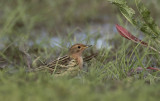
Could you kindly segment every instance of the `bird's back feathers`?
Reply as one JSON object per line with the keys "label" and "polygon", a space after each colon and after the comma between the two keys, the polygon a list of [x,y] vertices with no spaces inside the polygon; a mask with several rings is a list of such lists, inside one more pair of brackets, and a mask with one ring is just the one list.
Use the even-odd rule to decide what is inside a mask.
{"label": "bird's back feathers", "polygon": [[[56,59],[56,60],[49,62],[46,66],[50,68],[55,68],[56,66],[62,68],[67,68],[69,66],[75,66],[73,64],[77,65],[75,64],[77,64],[75,60],[70,57],[66,55],[66,56],[61,57]],[[75,63],[74,64],[74,62],[75,62]]]}

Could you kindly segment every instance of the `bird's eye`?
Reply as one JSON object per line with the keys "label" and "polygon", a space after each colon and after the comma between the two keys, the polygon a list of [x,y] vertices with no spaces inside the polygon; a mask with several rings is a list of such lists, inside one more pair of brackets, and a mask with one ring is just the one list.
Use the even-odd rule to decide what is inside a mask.
{"label": "bird's eye", "polygon": [[78,46],[79,50],[81,47],[82,46]]}

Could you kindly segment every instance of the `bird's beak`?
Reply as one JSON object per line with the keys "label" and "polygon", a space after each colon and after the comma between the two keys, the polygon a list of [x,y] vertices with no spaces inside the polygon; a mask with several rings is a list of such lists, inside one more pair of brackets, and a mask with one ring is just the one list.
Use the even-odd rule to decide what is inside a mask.
{"label": "bird's beak", "polygon": [[84,48],[88,48],[92,46],[93,45],[86,45],[87,46]]}

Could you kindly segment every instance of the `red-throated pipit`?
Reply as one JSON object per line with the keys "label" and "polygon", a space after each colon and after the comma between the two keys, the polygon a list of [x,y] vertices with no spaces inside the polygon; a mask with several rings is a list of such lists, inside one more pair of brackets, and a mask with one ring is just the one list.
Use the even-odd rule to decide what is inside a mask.
{"label": "red-throated pipit", "polygon": [[[71,46],[67,55],[56,59],[57,60],[52,61],[46,65],[44,66],[39,67],[42,68],[44,67],[47,68],[53,72],[56,72],[54,73],[59,74],[70,69],[70,68],[74,69],[72,68],[77,67],[80,69],[84,68],[83,67],[83,59],[82,54],[85,49],[91,46],[91,45],[78,44],[74,44],[76,45]],[[89,57],[87,58],[86,59],[86,60],[91,58]]]}

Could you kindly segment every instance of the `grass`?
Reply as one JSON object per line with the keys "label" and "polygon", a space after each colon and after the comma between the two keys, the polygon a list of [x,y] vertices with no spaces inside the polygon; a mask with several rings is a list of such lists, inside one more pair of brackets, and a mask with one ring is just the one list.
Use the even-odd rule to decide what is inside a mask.
{"label": "grass", "polygon": [[[159,71],[155,72],[151,72],[146,70],[136,73],[131,72],[131,69],[136,69],[139,67],[145,68],[151,66],[156,67],[160,67],[160,56],[156,53],[150,50],[149,49],[133,43],[123,38],[111,29],[101,32],[101,28],[95,28],[91,29],[91,26],[95,24],[101,25],[108,23],[113,27],[115,23],[122,22],[121,24],[133,33],[138,33],[137,29],[132,28],[122,19],[117,17],[120,13],[110,4],[105,0],[74,0],[58,0],[54,1],[48,0],[43,1],[39,0],[17,0],[13,2],[6,0],[1,0],[0,7],[0,18],[0,69],[1,67],[0,76],[0,100],[10,101],[29,100],[41,101],[48,100],[58,100],[75,101],[90,100],[94,101],[101,100],[115,100],[122,101],[127,100],[140,101],[153,100],[157,101],[159,98],[160,87],[159,76]],[[38,56],[43,61],[49,61],[67,53],[68,47],[75,43],[93,44],[95,47],[85,51],[85,56],[92,52],[99,52],[99,54],[96,58],[85,64],[85,68],[87,69],[77,75],[79,76],[72,77],[68,76],[56,77],[47,72],[33,72],[29,73],[25,71],[28,67],[27,63],[31,64]],[[102,40],[102,48],[98,49],[96,48],[96,44],[98,44],[99,40]],[[153,15],[159,13],[156,11],[157,7],[151,9],[154,10]],[[110,33],[114,34],[114,36],[108,39]],[[113,48],[107,48],[107,43]],[[152,3],[147,5],[152,7]],[[80,36],[84,34],[84,38]],[[104,19],[108,17],[110,19]],[[92,30],[97,29],[99,30]]]}

